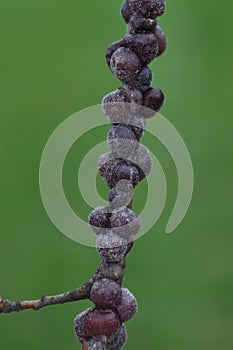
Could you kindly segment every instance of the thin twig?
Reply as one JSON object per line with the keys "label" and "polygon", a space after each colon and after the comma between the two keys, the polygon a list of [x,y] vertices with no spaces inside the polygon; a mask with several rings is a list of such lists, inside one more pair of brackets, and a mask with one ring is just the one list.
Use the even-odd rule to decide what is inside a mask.
{"label": "thin twig", "polygon": [[43,296],[39,299],[35,300],[15,301],[11,301],[0,297],[0,313],[6,313],[17,312],[25,310],[30,309],[37,311],[44,307],[52,305],[61,304],[72,302],[80,300],[88,299],[89,297],[90,290],[94,282],[99,279],[99,273],[95,273],[91,279],[86,282],[80,287],[73,290],[65,293],[52,296]]}

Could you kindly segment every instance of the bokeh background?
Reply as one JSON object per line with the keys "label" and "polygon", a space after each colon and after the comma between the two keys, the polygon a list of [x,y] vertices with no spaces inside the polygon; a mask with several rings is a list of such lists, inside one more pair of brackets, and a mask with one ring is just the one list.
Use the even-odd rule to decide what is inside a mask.
{"label": "bokeh background", "polygon": [[[163,233],[177,194],[177,175],[173,162],[162,145],[146,133],[142,141],[153,150],[163,166],[168,182],[168,195],[166,207],[159,221],[149,233],[138,241],[128,260],[125,284],[137,297],[139,304],[139,313],[127,326],[129,339],[125,349],[129,350],[146,348],[151,349],[229,350],[233,348],[233,316],[232,199],[233,195],[232,176],[232,108],[233,74],[232,23],[233,3],[229,0],[215,1],[167,1],[167,14],[159,20],[168,37],[169,47],[166,54],[151,64],[154,74],[154,83],[166,92],[166,103],[161,113],[173,123],[183,137],[192,156],[195,174],[195,191],[189,211],[181,225],[170,236]],[[1,241],[0,264],[1,268],[0,295],[12,299],[34,298],[44,294],[52,294],[72,289],[83,283],[94,271],[99,259],[94,249],[76,244],[65,237],[51,223],[42,205],[39,189],[38,176],[41,154],[48,138],[55,128],[70,115],[83,108],[100,103],[103,96],[121,85],[110,73],[104,59],[105,48],[112,42],[122,37],[125,32],[125,25],[118,12],[122,1],[103,1],[51,0],[31,1],[1,0],[0,5],[0,160],[1,164],[0,181],[0,227]],[[0,315],[0,348],[5,350],[54,349],[59,350],[80,348],[73,333],[73,317],[91,304],[84,301],[76,303],[44,309],[39,312],[27,311],[18,314]],[[105,127],[96,134],[89,133],[76,144],[69,155],[64,168],[64,186],[72,207],[84,217],[88,214],[88,205],[81,205],[77,184],[77,168],[83,154],[92,147],[96,140],[104,140],[107,131]],[[134,204],[136,209],[142,207],[145,199],[142,182],[139,188]],[[97,177],[97,183],[100,193],[105,194],[106,188]]]}

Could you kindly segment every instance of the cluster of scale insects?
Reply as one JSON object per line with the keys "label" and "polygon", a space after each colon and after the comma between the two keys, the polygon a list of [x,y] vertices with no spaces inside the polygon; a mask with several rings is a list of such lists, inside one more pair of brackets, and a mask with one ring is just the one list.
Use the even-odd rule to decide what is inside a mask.
{"label": "cluster of scale insects", "polygon": [[110,45],[106,51],[106,60],[112,73],[122,82],[122,86],[105,97],[102,104],[105,116],[113,126],[108,135],[108,144],[112,151],[99,157],[98,170],[110,190],[108,198],[108,206],[94,209],[89,216],[89,224],[97,236],[96,247],[101,259],[100,269],[101,277],[92,286],[89,297],[95,305],[75,317],[74,326],[78,338],[83,345],[83,349],[96,350],[120,350],[126,341],[126,332],[124,323],[133,317],[137,311],[137,303],[135,298],[128,289],[122,287],[123,283],[125,263],[125,258],[132,248],[134,236],[139,232],[141,225],[140,220],[137,215],[132,209],[133,189],[148,175],[151,169],[151,161],[149,153],[146,148],[139,143],[146,127],[146,119],[155,115],[163,105],[164,99],[164,94],[159,88],[151,87],[152,73],[148,65],[154,59],[162,54],[166,48],[166,39],[162,30],[158,25],[157,18],[165,13],[165,5],[164,0],[125,0],[121,9],[121,13],[127,25],[127,33],[124,38]]}

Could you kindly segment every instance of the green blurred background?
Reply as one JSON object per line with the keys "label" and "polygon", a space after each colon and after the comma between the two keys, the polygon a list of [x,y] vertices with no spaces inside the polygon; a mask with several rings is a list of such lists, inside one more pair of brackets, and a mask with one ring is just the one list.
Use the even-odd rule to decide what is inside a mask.
{"label": "green blurred background", "polygon": [[[149,233],[138,241],[128,260],[125,285],[136,295],[139,303],[139,313],[127,326],[129,339],[125,349],[129,350],[146,348],[151,349],[229,350],[233,348],[232,213],[232,126],[232,97],[233,59],[232,36],[233,4],[230,0],[214,1],[167,1],[167,14],[159,21],[168,36],[169,48],[164,56],[151,64],[154,74],[154,83],[165,91],[167,99],[162,114],[170,120],[184,138],[192,157],[195,174],[195,191],[189,211],[181,225],[168,237],[164,232],[177,192],[177,177],[174,165],[163,146],[148,135],[144,135],[143,142],[154,150],[166,173],[168,184],[168,197],[166,207],[159,221]],[[1,245],[0,262],[1,268],[0,295],[12,299],[32,298],[73,289],[91,276],[99,260],[94,249],[79,245],[67,239],[51,223],[42,205],[38,182],[38,173],[41,155],[47,140],[55,128],[70,115],[83,108],[100,103],[103,96],[121,85],[110,73],[104,59],[104,52],[107,45],[123,36],[125,32],[125,25],[119,15],[120,1],[103,1],[51,0],[32,1],[0,0],[0,68],[1,112],[0,143]],[[27,311],[18,314],[0,315],[0,348],[5,350],[20,349],[42,349],[71,350],[80,348],[73,333],[73,317],[88,306],[90,302],[80,302],[72,304],[47,308],[39,312]],[[64,186],[74,209],[84,216],[88,214],[88,206],[80,208],[77,184],[77,168],[80,156],[76,146],[67,160],[64,171]],[[142,182],[135,200],[135,208],[139,208],[145,199]],[[91,133],[80,141],[84,151],[90,149],[94,137]],[[103,128],[97,139],[104,140],[107,130]],[[98,189],[104,193],[105,189],[98,179]]]}

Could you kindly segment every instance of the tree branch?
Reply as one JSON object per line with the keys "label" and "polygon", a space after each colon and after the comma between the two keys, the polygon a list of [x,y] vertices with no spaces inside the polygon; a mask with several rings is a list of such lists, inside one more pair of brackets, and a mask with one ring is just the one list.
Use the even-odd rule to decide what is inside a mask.
{"label": "tree branch", "polygon": [[88,299],[89,297],[90,290],[94,282],[100,278],[98,273],[95,273],[91,279],[86,282],[80,287],[73,290],[65,293],[52,296],[43,296],[39,299],[35,300],[15,301],[11,301],[0,297],[0,313],[6,313],[17,312],[25,310],[30,309],[37,311],[44,307],[52,305],[61,304],[72,302],[80,300]]}

